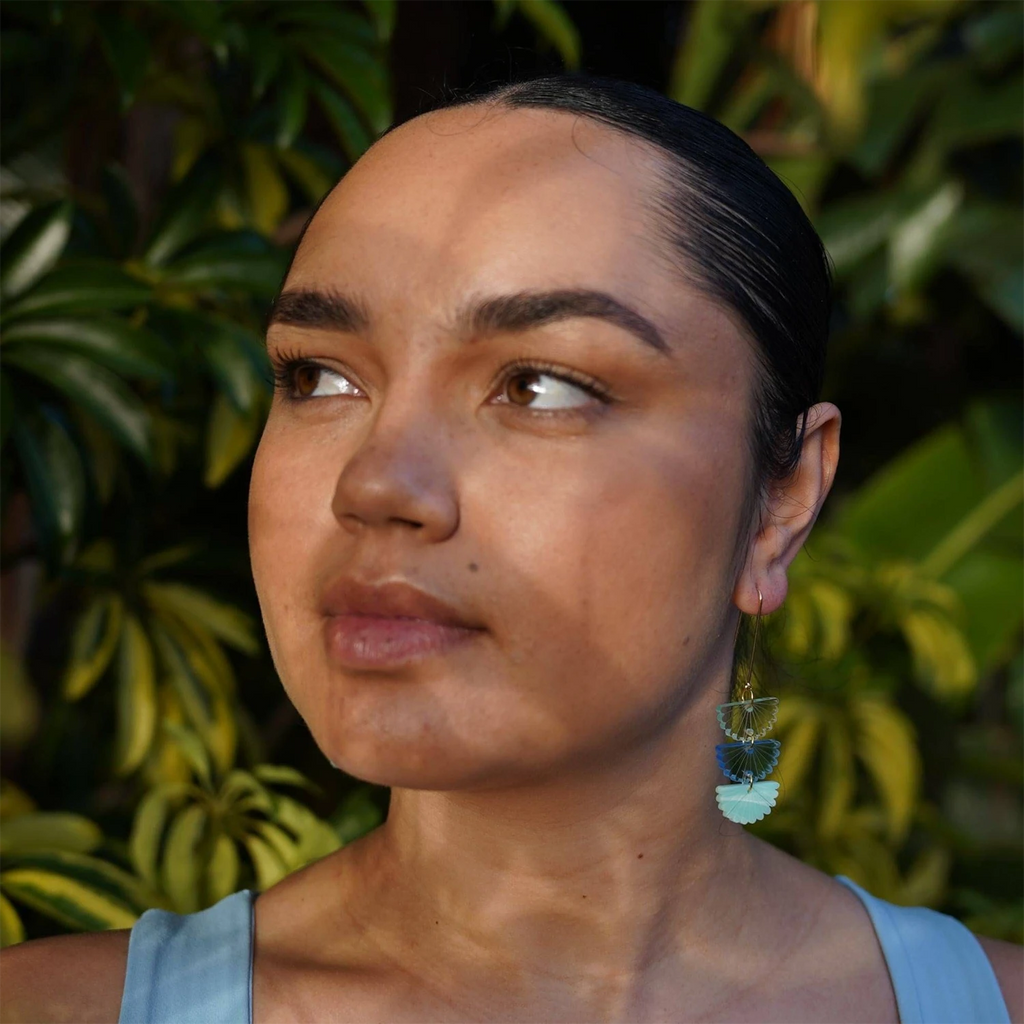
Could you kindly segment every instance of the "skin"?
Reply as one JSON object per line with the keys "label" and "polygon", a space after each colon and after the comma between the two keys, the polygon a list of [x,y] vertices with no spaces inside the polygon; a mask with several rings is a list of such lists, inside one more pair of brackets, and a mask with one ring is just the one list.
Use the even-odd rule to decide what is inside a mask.
{"label": "skin", "polygon": [[[257,453],[249,496],[252,565],[271,650],[283,684],[325,755],[353,776],[393,786],[388,822],[368,836],[283,881],[256,900],[254,1021],[897,1021],[886,965],[865,911],[852,891],[724,820],[715,803],[716,705],[728,699],[733,640],[740,613],[771,613],[786,600],[788,566],[804,544],[832,484],[839,453],[840,413],[828,402],[811,408],[799,468],[774,488],[762,522],[747,530],[739,518],[745,492],[754,344],[735,316],[683,281],[660,246],[644,200],[662,165],[657,151],[589,122],[551,111],[493,111],[473,106],[426,114],[386,135],[346,174],[310,225],[284,290],[338,290],[358,297],[370,316],[365,330],[329,330],[276,322],[267,333],[271,358],[315,361],[324,392],[299,401],[279,390]],[[401,579],[441,597],[485,628],[472,643],[393,672],[343,670],[325,653],[322,589],[344,572],[368,581]],[[660,353],[617,324],[586,316],[503,333],[457,330],[454,312],[476,297],[553,288],[600,288],[654,322],[669,349]],[[544,377],[560,413],[508,402],[502,368],[524,356],[597,378],[612,391],[608,405]],[[15,976],[28,1006],[31,980],[68,955],[43,942],[26,944]],[[1019,1021],[1019,947],[984,940]],[[89,976],[123,979],[125,940],[106,936]],[[100,1019],[117,1019],[116,1000],[90,1003]],[[343,379],[359,392],[329,393]]]}

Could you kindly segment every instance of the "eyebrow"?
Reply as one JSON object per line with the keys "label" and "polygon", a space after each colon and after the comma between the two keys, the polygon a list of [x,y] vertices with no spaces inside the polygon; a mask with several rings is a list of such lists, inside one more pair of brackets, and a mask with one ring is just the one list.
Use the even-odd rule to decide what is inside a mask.
{"label": "eyebrow", "polygon": [[[467,333],[519,332],[550,323],[575,318],[592,318],[604,320],[628,331],[648,346],[666,355],[671,351],[657,327],[647,318],[606,292],[588,289],[561,289],[545,291],[527,291],[485,298],[469,304],[455,316],[455,325]],[[307,290],[283,291],[275,300],[268,319],[268,326],[277,323],[309,328],[357,333],[368,329],[371,321],[368,311],[358,300],[335,291]]]}

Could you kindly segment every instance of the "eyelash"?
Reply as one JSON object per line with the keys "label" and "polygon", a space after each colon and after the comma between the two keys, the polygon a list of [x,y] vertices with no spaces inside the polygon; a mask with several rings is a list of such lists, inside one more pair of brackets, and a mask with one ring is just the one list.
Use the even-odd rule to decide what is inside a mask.
{"label": "eyelash", "polygon": [[[527,357],[521,357],[512,360],[502,368],[492,388],[503,387],[516,375],[528,372],[540,373],[579,388],[606,405],[613,401],[610,389],[601,382],[578,371],[573,371],[552,363]],[[284,395],[288,400],[300,402],[312,399],[295,396],[295,372],[306,365],[330,372],[334,371],[316,361],[287,352],[282,352],[275,357],[271,357],[274,389]],[[533,410],[537,414],[553,414],[578,412],[582,409],[567,409],[563,410]]]}

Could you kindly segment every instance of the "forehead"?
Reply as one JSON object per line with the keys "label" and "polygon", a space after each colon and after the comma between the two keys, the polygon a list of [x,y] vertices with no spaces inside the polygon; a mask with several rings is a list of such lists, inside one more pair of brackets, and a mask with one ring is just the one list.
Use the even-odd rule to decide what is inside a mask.
{"label": "forehead", "polygon": [[402,282],[403,291],[451,287],[457,277],[462,286],[492,289],[618,284],[642,301],[651,273],[661,270],[647,197],[663,162],[653,147],[575,115],[547,110],[493,108],[479,105],[436,111],[406,123],[377,142],[339,183],[309,226],[288,280],[289,287],[329,284],[342,275],[348,287],[359,286],[370,273],[379,286],[381,270]]}

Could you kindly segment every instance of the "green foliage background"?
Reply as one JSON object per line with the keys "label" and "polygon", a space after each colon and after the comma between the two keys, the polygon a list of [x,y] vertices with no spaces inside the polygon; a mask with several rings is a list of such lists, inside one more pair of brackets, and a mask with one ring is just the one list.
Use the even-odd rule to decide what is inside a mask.
{"label": "green foliage background", "polygon": [[[60,930],[126,927],[150,905],[192,912],[244,885],[262,888],[380,823],[387,793],[333,773],[300,729],[275,677],[260,631],[245,542],[246,472],[270,399],[260,328],[300,224],[332,183],[393,119],[388,47],[401,6],[387,0],[353,3],[274,0],[72,3],[1,3],[4,143],[0,201],[0,412],[3,584],[0,836],[0,923],[4,945]],[[840,287],[825,398],[864,411],[878,443],[853,445],[855,487],[839,484],[794,571],[791,598],[765,625],[770,661],[754,666],[767,691],[780,696],[781,802],[754,830],[829,873],[845,873],[891,901],[938,907],[985,934],[1021,941],[1024,556],[1021,529],[1022,410],[1018,378],[956,393],[954,414],[937,428],[912,380],[887,388],[886,361],[945,336],[958,359],[990,358],[1015,368],[1024,322],[1021,183],[1022,7],[1015,2],[692,2],[666,92],[711,113],[747,138],[804,202],[833,255]],[[587,66],[571,10],[548,0],[502,0],[494,5],[494,31],[519,18],[569,67]],[[891,450],[908,415],[928,424],[906,448]]]}

